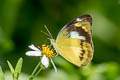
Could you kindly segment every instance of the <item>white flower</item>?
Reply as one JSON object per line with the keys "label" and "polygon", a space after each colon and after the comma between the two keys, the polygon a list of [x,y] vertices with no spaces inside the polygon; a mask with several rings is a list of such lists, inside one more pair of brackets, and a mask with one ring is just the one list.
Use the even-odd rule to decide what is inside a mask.
{"label": "white flower", "polygon": [[[57,69],[52,59],[53,58],[48,58],[45,54],[42,54],[42,52],[39,48],[35,47],[33,44],[28,47],[33,50],[31,51],[27,51],[26,54],[28,56],[42,56],[41,61],[41,63],[45,66],[43,67],[48,68],[49,64],[49,61],[50,63],[51,62],[54,68],[55,72],[57,72]],[[49,60],[50,59],[50,61]]]}
{"label": "white flower", "polygon": [[42,60],[41,58],[41,63],[47,68],[49,65],[49,58],[45,56],[47,55],[43,55]]}

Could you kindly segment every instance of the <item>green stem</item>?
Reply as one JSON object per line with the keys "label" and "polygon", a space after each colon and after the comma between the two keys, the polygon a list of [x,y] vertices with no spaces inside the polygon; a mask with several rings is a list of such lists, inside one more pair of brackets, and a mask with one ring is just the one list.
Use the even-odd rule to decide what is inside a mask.
{"label": "green stem", "polygon": [[36,77],[38,75],[43,68],[41,68],[37,71],[39,72],[35,72],[37,73],[33,76]]}
{"label": "green stem", "polygon": [[31,75],[32,76],[36,73],[37,69],[40,67],[41,62],[39,62],[33,71]]}
{"label": "green stem", "polygon": [[36,77],[40,72],[40,71],[45,69],[45,68],[41,63],[40,68],[38,71],[38,73],[37,71],[34,77]]}
{"label": "green stem", "polygon": [[31,75],[29,79],[29,80],[33,80],[40,72],[40,71],[45,68],[43,66],[40,61],[36,66]]}

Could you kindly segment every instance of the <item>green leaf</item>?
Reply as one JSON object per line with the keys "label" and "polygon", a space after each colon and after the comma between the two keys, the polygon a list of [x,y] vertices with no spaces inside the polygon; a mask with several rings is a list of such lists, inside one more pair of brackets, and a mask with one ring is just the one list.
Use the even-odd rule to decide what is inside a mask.
{"label": "green leaf", "polygon": [[14,77],[17,79],[18,79],[21,72],[23,60],[24,59],[20,58],[17,63],[15,69]]}
{"label": "green leaf", "polygon": [[0,67],[0,80],[5,80],[5,79],[1,66]]}
{"label": "green leaf", "polygon": [[13,67],[9,61],[7,61],[9,67],[13,78],[14,78],[14,72],[15,72]]}

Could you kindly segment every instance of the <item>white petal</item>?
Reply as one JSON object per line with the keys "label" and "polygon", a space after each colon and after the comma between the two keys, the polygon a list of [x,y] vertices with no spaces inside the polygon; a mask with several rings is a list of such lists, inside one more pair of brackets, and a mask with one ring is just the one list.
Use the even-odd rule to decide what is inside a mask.
{"label": "white petal", "polygon": [[28,46],[29,48],[36,51],[40,51],[40,49],[39,49],[32,44],[33,45]]}
{"label": "white petal", "polygon": [[42,56],[41,51],[27,51],[26,54],[28,56]]}
{"label": "white petal", "polygon": [[57,72],[57,69],[52,59],[50,57],[50,60],[54,68],[55,72]]}
{"label": "white petal", "polygon": [[44,54],[41,60],[41,63],[46,67],[44,68],[48,68],[49,64],[49,60],[47,56],[46,58],[46,54],[45,56]]}

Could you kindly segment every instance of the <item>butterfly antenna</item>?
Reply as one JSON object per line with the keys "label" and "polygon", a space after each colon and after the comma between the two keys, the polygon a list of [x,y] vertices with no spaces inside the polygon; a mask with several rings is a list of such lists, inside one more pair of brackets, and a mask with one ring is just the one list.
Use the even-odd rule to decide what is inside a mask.
{"label": "butterfly antenna", "polygon": [[49,37],[52,37],[50,35],[45,32],[41,30],[42,33]]}
{"label": "butterfly antenna", "polygon": [[48,33],[51,38],[53,39],[53,38],[51,34],[46,25],[44,25],[44,26]]}

